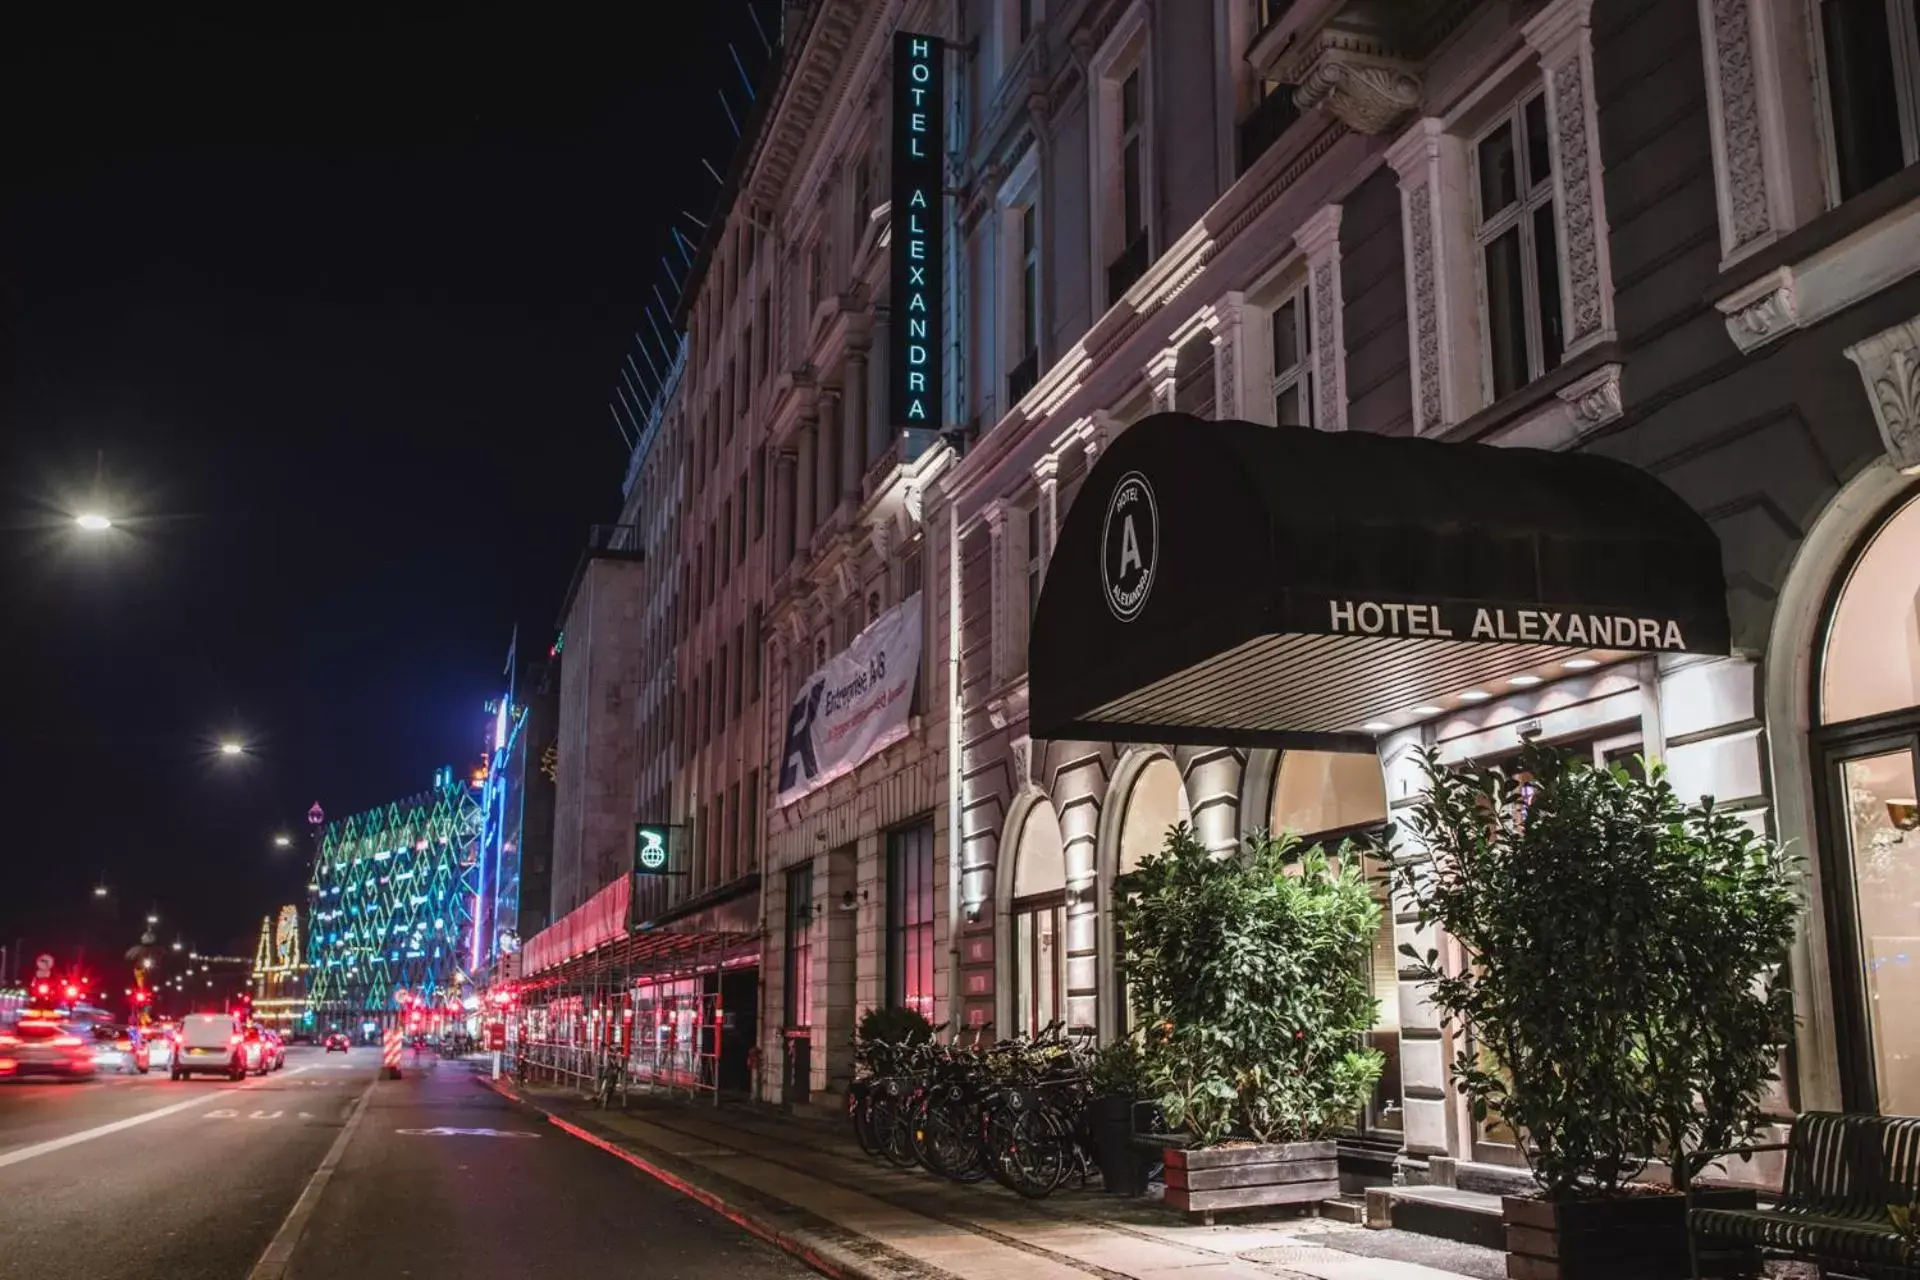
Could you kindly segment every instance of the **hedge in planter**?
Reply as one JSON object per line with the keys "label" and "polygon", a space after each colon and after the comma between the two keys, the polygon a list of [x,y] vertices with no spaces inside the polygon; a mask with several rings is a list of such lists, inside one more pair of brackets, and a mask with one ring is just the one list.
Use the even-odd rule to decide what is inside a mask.
{"label": "hedge in planter", "polygon": [[[1243,1204],[1295,1201],[1338,1190],[1328,1135],[1360,1110],[1382,1070],[1382,1056],[1358,1044],[1376,1018],[1365,965],[1379,912],[1354,855],[1335,859],[1290,835],[1250,837],[1242,857],[1215,857],[1184,824],[1171,829],[1164,847],[1117,883],[1116,922],[1130,1001],[1143,1035],[1144,1066],[1151,1091],[1168,1121],[1201,1148],[1235,1138],[1290,1146],[1266,1163],[1301,1162],[1293,1189],[1262,1202],[1250,1188],[1256,1172],[1223,1173]],[[1175,1157],[1169,1159],[1169,1203],[1193,1209],[1174,1193],[1185,1166]]]}
{"label": "hedge in planter", "polygon": [[[1444,964],[1438,953],[1401,946],[1441,1013],[1469,1032],[1481,1055],[1461,1051],[1453,1074],[1478,1118],[1494,1110],[1518,1130],[1545,1198],[1557,1202],[1618,1198],[1656,1152],[1667,1155],[1682,1182],[1695,1172],[1684,1152],[1734,1145],[1760,1124],[1760,1101],[1794,1025],[1789,994],[1778,980],[1800,913],[1798,862],[1710,801],[1683,805],[1657,765],[1642,776],[1545,748],[1529,747],[1514,773],[1425,762],[1428,788],[1405,824],[1426,857],[1396,859],[1399,894],[1466,948],[1473,962],[1463,969]],[[1671,1200],[1662,1207],[1619,1211],[1673,1216]],[[1684,1232],[1668,1231],[1685,1268]],[[1539,1230],[1539,1212],[1517,1210],[1530,1229]],[[1666,1273],[1670,1262],[1647,1264],[1649,1275]]]}

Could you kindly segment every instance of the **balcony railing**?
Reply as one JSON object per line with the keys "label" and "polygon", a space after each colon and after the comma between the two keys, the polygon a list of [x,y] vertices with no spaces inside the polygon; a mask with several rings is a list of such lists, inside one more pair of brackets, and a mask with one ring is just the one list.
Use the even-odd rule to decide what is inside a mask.
{"label": "balcony railing", "polygon": [[1107,300],[1110,307],[1144,274],[1149,262],[1149,239],[1147,229],[1142,228],[1133,241],[1107,266]]}
{"label": "balcony railing", "polygon": [[1007,405],[1009,409],[1018,404],[1037,382],[1039,373],[1038,352],[1034,351],[1028,354],[1009,374],[1007,380]]}
{"label": "balcony railing", "polygon": [[1293,86],[1281,84],[1270,89],[1266,97],[1238,126],[1238,173],[1243,174],[1302,116],[1294,101]]}

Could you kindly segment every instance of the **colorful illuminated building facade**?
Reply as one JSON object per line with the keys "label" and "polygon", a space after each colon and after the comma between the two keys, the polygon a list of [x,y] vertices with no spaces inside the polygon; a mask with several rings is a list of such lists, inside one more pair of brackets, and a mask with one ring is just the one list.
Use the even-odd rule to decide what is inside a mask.
{"label": "colorful illuminated building facade", "polygon": [[401,996],[438,1007],[469,994],[481,874],[484,776],[464,780],[443,767],[431,789],[398,802],[327,823],[321,830],[309,894],[307,962],[310,1006],[316,1023],[332,1026],[352,1020],[390,1020],[399,1012]]}
{"label": "colorful illuminated building facade", "polygon": [[282,1031],[310,1030],[313,1016],[307,1000],[306,979],[310,966],[301,944],[300,910],[295,904],[285,904],[272,916],[263,917],[252,968],[254,1016],[260,1021]]}

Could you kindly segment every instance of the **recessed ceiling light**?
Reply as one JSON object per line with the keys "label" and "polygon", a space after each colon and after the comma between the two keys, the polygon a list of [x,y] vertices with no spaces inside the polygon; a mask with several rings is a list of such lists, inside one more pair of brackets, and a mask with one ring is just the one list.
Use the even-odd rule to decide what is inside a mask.
{"label": "recessed ceiling light", "polygon": [[1480,702],[1488,699],[1493,695],[1483,690],[1476,689],[1463,692],[1458,695],[1461,701],[1472,703]]}
{"label": "recessed ceiling light", "polygon": [[1421,716],[1428,716],[1440,714],[1444,708],[1433,705],[1420,705],[1410,709],[1410,714]]}
{"label": "recessed ceiling light", "polygon": [[1363,731],[1373,733],[1381,733],[1389,730],[1393,727],[1389,722],[1378,720],[1368,722],[1361,726]]}
{"label": "recessed ceiling light", "polygon": [[1565,660],[1562,665],[1566,670],[1586,670],[1599,665],[1597,659],[1582,657]]}
{"label": "recessed ceiling light", "polygon": [[1542,682],[1542,677],[1531,674],[1522,674],[1509,678],[1508,684],[1517,687],[1528,687]]}

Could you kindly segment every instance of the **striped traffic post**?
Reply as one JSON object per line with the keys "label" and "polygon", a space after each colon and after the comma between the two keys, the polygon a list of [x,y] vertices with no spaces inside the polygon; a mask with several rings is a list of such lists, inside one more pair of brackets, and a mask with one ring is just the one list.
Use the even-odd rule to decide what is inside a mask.
{"label": "striped traffic post", "polygon": [[400,1079],[402,1075],[400,1064],[402,1045],[402,1036],[399,1028],[389,1027],[383,1033],[383,1056],[382,1077],[386,1079]]}

